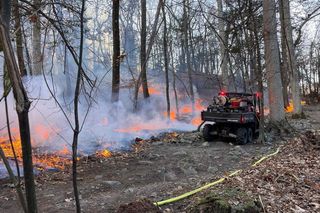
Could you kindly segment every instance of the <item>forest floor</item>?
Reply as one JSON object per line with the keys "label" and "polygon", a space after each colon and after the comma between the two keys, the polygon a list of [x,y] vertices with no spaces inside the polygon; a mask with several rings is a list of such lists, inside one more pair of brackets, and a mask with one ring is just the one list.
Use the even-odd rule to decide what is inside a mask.
{"label": "forest floor", "polygon": [[[200,198],[215,190],[220,190],[227,187],[239,188],[244,190],[252,197],[259,197],[264,209],[269,212],[274,212],[278,210],[285,212],[315,212],[320,210],[319,192],[320,188],[320,167],[319,150],[306,148],[303,138],[306,139],[306,135],[298,136],[308,130],[318,130],[320,126],[320,106],[305,106],[307,119],[289,120],[290,125],[296,129],[299,135],[294,134],[293,130],[285,136],[279,137],[272,135],[268,135],[268,143],[264,144],[255,143],[242,146],[237,146],[225,141],[205,142],[198,132],[192,132],[168,133],[146,140],[137,141],[133,152],[124,154],[117,154],[109,158],[102,158],[92,157],[81,160],[78,167],[79,175],[78,181],[83,212],[115,212],[121,204],[141,199],[148,199],[154,202],[173,197],[184,193],[220,178],[229,172],[239,169],[245,169],[239,176],[229,179],[224,183],[181,201],[161,207],[165,212],[190,212]],[[74,212],[75,208],[70,171],[44,172],[36,177],[37,196],[39,212]],[[22,212],[16,198],[15,192],[8,180],[0,180],[0,212]],[[274,152],[277,147],[281,147],[280,153],[255,168],[249,166],[264,155]]]}

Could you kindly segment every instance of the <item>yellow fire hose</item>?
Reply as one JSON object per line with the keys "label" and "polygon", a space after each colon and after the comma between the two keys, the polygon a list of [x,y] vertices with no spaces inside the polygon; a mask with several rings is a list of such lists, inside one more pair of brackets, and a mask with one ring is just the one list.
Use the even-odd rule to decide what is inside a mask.
{"label": "yellow fire hose", "polygon": [[[188,192],[176,197],[154,203],[154,205],[159,206],[160,206],[178,201],[188,197],[197,193],[212,186],[216,185],[225,181],[226,179],[226,178],[235,176],[241,173],[243,171],[241,170],[237,170],[224,177],[219,179],[211,183],[209,183],[201,187]],[[280,150],[278,147],[277,150],[274,152],[270,154],[263,157],[257,161],[253,164],[252,165],[253,168],[265,160],[273,156],[278,154]]]}

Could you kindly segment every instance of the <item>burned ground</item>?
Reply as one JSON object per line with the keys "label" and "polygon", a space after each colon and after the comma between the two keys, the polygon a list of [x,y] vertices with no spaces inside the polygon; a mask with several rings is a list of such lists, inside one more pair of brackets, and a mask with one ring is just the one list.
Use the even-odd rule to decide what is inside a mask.
{"label": "burned ground", "polygon": [[[251,183],[253,179],[246,179],[246,175],[250,174],[250,164],[265,154],[274,151],[275,147],[288,145],[294,147],[294,133],[284,137],[276,137],[268,144],[251,144],[243,146],[236,146],[231,143],[223,141],[208,143],[203,140],[198,132],[182,132],[180,133],[169,133],[147,140],[137,141],[136,152],[116,154],[110,158],[93,157],[81,159],[78,169],[79,173],[79,186],[81,197],[81,202],[84,212],[115,212],[121,204],[127,203],[142,199],[148,199],[152,201],[158,201],[184,193],[223,176],[228,172],[238,169],[249,169],[239,176],[243,181],[238,184],[234,182],[219,186],[245,187],[245,180]],[[44,172],[36,177],[38,203],[40,212],[74,212],[74,204],[70,172],[68,170],[57,172]],[[13,189],[7,180],[2,180],[0,184],[0,212],[21,212]],[[308,130],[317,129],[320,125],[320,117],[319,106],[315,107],[308,107],[307,113],[310,118],[301,120],[288,120],[299,132]],[[161,208],[166,211],[181,212],[188,210],[190,206],[196,203],[200,195],[211,192],[211,188],[200,194],[176,203]],[[263,195],[262,199],[267,209],[271,211],[281,207],[273,208],[271,202],[264,201],[267,197]],[[283,180],[282,185],[290,180],[280,177],[277,181]],[[294,153],[301,148],[300,145],[290,150]],[[308,155],[307,151],[299,154],[299,156]],[[319,184],[315,179],[309,179],[314,183]],[[280,156],[274,159],[284,160]],[[319,174],[319,170],[314,170],[315,174]],[[250,176],[258,180],[259,176]],[[300,179],[299,174],[294,174]],[[285,153],[278,155],[283,157]],[[284,164],[288,167],[292,164]],[[257,169],[257,173],[263,172]],[[272,161],[268,161],[270,165]]]}

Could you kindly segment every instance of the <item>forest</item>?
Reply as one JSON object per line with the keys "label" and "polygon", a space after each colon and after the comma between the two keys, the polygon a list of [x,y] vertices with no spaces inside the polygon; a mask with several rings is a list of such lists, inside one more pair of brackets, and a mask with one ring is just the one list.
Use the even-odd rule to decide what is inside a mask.
{"label": "forest", "polygon": [[0,212],[139,212],[320,212],[320,163],[320,2],[315,0],[121,0],[0,0]]}

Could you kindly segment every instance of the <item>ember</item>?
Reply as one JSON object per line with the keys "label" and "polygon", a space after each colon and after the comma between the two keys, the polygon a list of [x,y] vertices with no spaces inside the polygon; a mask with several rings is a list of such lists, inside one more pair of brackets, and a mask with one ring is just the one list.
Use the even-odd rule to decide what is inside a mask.
{"label": "ember", "polygon": [[108,158],[112,156],[112,154],[109,150],[105,149],[105,150],[98,152],[95,154],[99,157]]}
{"label": "ember", "polygon": [[[154,85],[152,86],[149,85],[148,90],[150,95],[160,95],[162,94],[160,90],[157,88],[155,87],[160,87],[156,84],[152,84]],[[140,87],[139,92],[142,93],[143,89],[142,91],[142,87]]]}
{"label": "ember", "polygon": [[[292,100],[290,100],[289,104],[290,105],[286,107],[285,111],[289,113],[294,111],[294,106]],[[301,105],[305,105],[307,103],[305,101],[301,101]]]}
{"label": "ember", "polygon": [[288,112],[293,112],[294,111],[294,107],[292,101],[291,103],[290,101],[289,106],[286,107],[285,111]]}
{"label": "ember", "polygon": [[[71,153],[70,152],[66,147],[61,150],[54,153],[37,153],[37,149],[34,149],[34,154],[33,159],[34,165],[38,168],[36,169],[43,170],[49,168],[55,168],[61,170],[65,169],[65,165],[70,165],[71,161],[68,159],[67,155]],[[5,137],[0,137],[0,145],[4,152],[6,157],[10,158],[8,159],[13,159],[14,157],[13,150],[12,152],[10,141]],[[22,151],[20,138],[19,136],[15,136],[13,142],[14,149],[19,163],[23,162],[22,161]]]}

